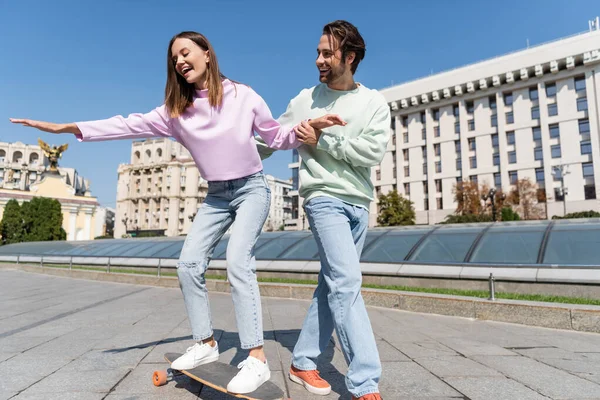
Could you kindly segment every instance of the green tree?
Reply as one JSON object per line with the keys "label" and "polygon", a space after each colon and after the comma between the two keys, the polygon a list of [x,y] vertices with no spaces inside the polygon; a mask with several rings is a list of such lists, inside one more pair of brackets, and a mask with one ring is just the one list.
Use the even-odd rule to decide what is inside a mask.
{"label": "green tree", "polygon": [[399,195],[397,191],[392,191],[385,195],[379,195],[379,207],[380,209],[377,221],[380,226],[415,225],[415,213],[412,202]]}
{"label": "green tree", "polygon": [[501,220],[504,221],[517,221],[521,219],[518,213],[517,213],[509,206],[507,206],[502,208],[501,215]]}
{"label": "green tree", "polygon": [[492,222],[492,218],[491,215],[485,214],[466,214],[462,215],[454,214],[449,214],[442,223],[441,221],[440,224],[448,224],[471,223]]}
{"label": "green tree", "polygon": [[23,221],[23,225],[25,232],[24,241],[45,241],[66,240],[66,233],[62,226],[63,220],[63,216],[60,202],[54,199],[39,197],[35,197],[29,202],[24,203],[21,208]]}
{"label": "green tree", "polygon": [[3,217],[0,223],[0,234],[2,237],[1,242],[4,244],[18,243],[24,240],[25,233],[22,218],[21,207],[17,201],[11,198],[7,203],[4,209]]}

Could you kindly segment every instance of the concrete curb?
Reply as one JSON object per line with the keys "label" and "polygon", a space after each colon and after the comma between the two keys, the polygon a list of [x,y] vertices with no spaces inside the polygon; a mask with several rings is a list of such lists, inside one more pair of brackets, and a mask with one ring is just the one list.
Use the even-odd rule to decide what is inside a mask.
{"label": "concrete curb", "polygon": [[[499,300],[491,301],[479,298],[373,289],[363,289],[362,294],[367,305],[421,313],[426,313],[512,323],[550,328],[600,333],[600,307],[554,303],[531,302],[510,300]],[[55,276],[122,283],[167,287],[179,287],[177,277],[161,277],[51,268],[19,264],[0,264],[0,268],[21,270],[26,272],[39,273]],[[315,286],[309,285],[270,283],[259,283],[262,296],[269,297],[311,300]],[[230,287],[227,281],[207,280],[207,290],[215,292],[230,293]]]}

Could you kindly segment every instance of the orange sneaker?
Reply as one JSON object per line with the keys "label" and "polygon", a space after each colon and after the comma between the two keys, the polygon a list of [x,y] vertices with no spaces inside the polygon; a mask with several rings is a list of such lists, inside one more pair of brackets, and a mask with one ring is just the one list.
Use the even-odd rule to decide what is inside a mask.
{"label": "orange sneaker", "polygon": [[382,400],[382,399],[379,393],[369,393],[371,394],[367,394],[358,398],[354,397],[352,397],[352,400]]}
{"label": "orange sneaker", "polygon": [[331,388],[330,384],[319,375],[319,371],[315,370],[310,370],[306,371],[300,370],[292,366],[289,372],[289,377],[292,381],[305,387],[308,392],[318,395],[327,395],[331,392]]}

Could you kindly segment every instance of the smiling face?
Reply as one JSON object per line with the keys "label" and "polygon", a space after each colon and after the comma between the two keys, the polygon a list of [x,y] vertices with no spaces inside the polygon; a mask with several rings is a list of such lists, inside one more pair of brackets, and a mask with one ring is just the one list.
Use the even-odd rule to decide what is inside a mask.
{"label": "smiling face", "polygon": [[177,38],[173,43],[171,50],[171,59],[177,73],[183,77],[188,83],[193,84],[199,89],[205,88],[206,74],[208,68],[209,56],[209,51],[204,49],[191,40],[186,38]]}
{"label": "smiling face", "polygon": [[319,78],[320,82],[328,84],[330,87],[339,85],[348,81],[353,81],[351,67],[354,57],[354,53],[350,53],[346,55],[345,60],[342,59],[342,52],[339,48],[338,40],[333,36],[325,34],[321,36],[317,51],[318,56],[316,60],[316,65],[319,70]]}

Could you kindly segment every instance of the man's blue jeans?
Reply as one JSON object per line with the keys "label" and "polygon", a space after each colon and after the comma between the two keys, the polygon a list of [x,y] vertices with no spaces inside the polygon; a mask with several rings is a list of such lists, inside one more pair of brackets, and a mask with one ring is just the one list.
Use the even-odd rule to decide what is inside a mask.
{"label": "man's blue jeans", "polygon": [[305,205],[305,211],[320,252],[321,266],[317,288],[293,353],[292,364],[300,370],[313,370],[317,368],[316,359],[326,349],[335,328],[345,357],[349,366],[345,384],[354,397],[359,397],[369,393],[378,392],[378,384],[381,374],[381,366],[375,339],[365,305],[361,293],[362,276],[360,264],[360,256],[366,236],[368,224],[368,211],[364,208],[352,205],[330,197],[321,196],[309,200]]}

